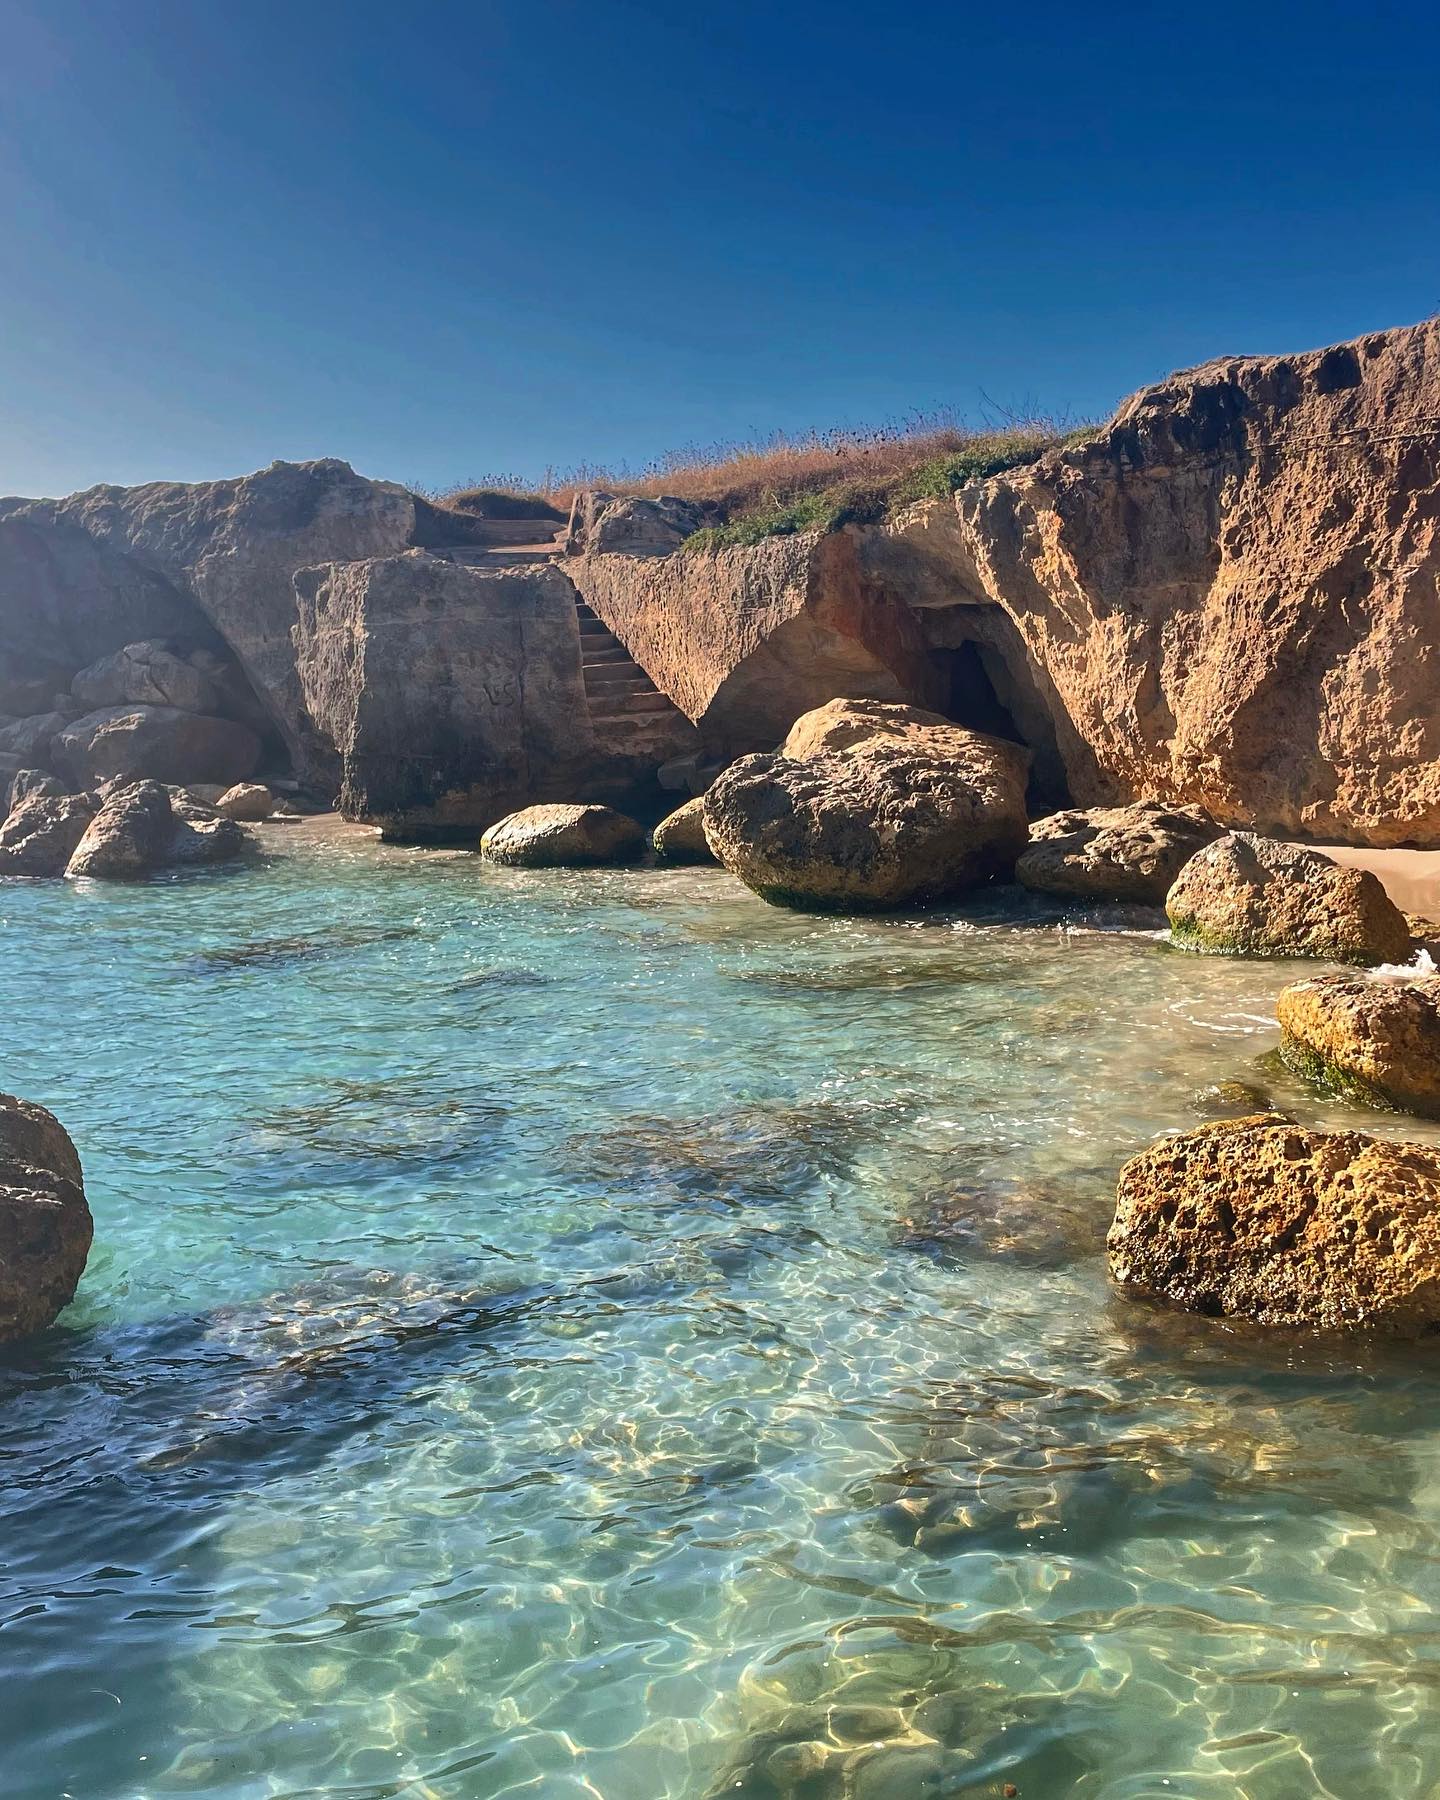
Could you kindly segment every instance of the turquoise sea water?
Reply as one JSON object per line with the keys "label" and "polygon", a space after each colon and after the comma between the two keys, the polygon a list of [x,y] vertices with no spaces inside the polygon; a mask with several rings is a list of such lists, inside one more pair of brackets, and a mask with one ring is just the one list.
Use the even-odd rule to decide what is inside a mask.
{"label": "turquoise sea water", "polygon": [[[1273,1337],[1147,1310],[1108,1289],[1100,1252],[1118,1163],[1157,1132],[1256,1104],[1219,1083],[1246,1083],[1313,1124],[1361,1118],[1273,1068],[1272,999],[1293,968],[1188,957],[1118,915],[1074,919],[1008,891],[923,919],[824,921],[770,910],[714,870],[554,873],[489,870],[467,855],[383,849],[359,835],[308,843],[275,829],[258,867],[133,887],[0,886],[5,1086],[52,1106],[80,1143],[98,1235],[79,1300],[49,1337],[0,1361],[0,1700],[5,1800],[134,1797],[676,1800],[981,1795],[1388,1800],[1440,1791],[1440,1382],[1435,1354]],[[1368,1128],[1419,1137],[1428,1127],[1366,1113]]]}

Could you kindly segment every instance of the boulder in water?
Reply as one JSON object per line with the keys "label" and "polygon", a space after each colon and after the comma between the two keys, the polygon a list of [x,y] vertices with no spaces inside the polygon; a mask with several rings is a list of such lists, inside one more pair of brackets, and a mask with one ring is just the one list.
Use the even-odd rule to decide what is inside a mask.
{"label": "boulder in water", "polygon": [[602,805],[543,804],[522,809],[496,822],[482,836],[480,850],[488,860],[514,866],[531,867],[600,865],[632,860],[644,849],[645,835],[641,826],[627,815]]}
{"label": "boulder in water", "polygon": [[1292,983],[1277,998],[1277,1017],[1283,1031],[1282,1056],[1296,1071],[1342,1091],[1365,1103],[1440,1118],[1440,976],[1390,980],[1338,974]]}
{"label": "boulder in water", "polygon": [[1390,900],[1379,880],[1368,871],[1340,866],[1320,852],[1249,833],[1237,832],[1219,838],[1188,861],[1165,899],[1174,942],[1183,948],[1249,956],[1306,957],[1362,965],[1406,961],[1410,952],[1410,933],[1404,917]]}
{"label": "boulder in water", "polygon": [[0,829],[0,876],[61,877],[95,815],[95,805],[89,796],[34,793],[13,810]]}
{"label": "boulder in water", "polygon": [[93,1223],[84,1192],[81,1163],[71,1140],[54,1115],[38,1105],[0,1093],[0,1342],[11,1341],[45,1330],[72,1299],[85,1266],[93,1235]]}
{"label": "boulder in water", "polygon": [[243,852],[249,841],[241,825],[187,801],[173,801],[168,791],[158,782],[142,782],[116,789],[109,794],[80,841],[65,871],[67,878],[134,879],[171,866],[230,860]]}
{"label": "boulder in water", "polygon": [[1379,1140],[1363,1134],[1315,1132],[1269,1115],[1219,1123],[1161,1139],[1126,1164],[1119,1175],[1116,1213],[1108,1237],[1109,1271],[1125,1288],[1201,1314],[1254,1320],[1265,1325],[1371,1329],[1411,1337],[1440,1329],[1440,1151],[1427,1145]]}
{"label": "boulder in water", "polygon": [[835,701],[797,720],[778,755],[746,756],[722,773],[704,798],[705,829],[710,848],[727,869],[769,902],[810,910],[874,910],[941,898],[1010,872],[1027,839],[1025,792],[1029,753],[1012,743],[955,726],[941,716],[900,704]]}
{"label": "boulder in water", "polygon": [[662,858],[671,863],[714,863],[716,859],[707,842],[704,826],[704,796],[689,800],[671,813],[656,827],[652,837],[653,847]]}
{"label": "boulder in water", "polygon": [[1132,806],[1064,811],[1040,820],[1030,827],[1030,844],[1017,861],[1016,874],[1021,883],[1033,890],[1086,900],[1110,900],[1161,906],[1181,870],[1193,856],[1225,832],[1201,807],[1142,802]]}

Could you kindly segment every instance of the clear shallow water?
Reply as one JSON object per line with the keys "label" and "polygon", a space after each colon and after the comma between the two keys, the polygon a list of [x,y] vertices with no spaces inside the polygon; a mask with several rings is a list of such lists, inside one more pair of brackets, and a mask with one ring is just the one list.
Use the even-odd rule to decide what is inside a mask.
{"label": "clear shallow water", "polygon": [[[5,1086],[53,1106],[81,1144],[98,1238],[79,1300],[47,1340],[0,1363],[0,1628],[6,1800],[151,1796],[667,1800],[994,1795],[1334,1797],[1429,1796],[1440,1786],[1440,1383],[1434,1354],[1312,1345],[1149,1312],[1110,1293],[1099,1256],[1118,1163],[1155,1132],[1247,1105],[1215,1083],[1248,1083],[1312,1123],[1361,1118],[1273,1068],[1272,998],[1291,968],[1186,957],[1145,933],[1058,928],[1059,915],[1009,893],[923,920],[829,922],[769,910],[716,872],[522,873],[355,840],[303,848],[281,836],[265,867],[129,889],[0,885]],[[1419,1137],[1427,1127],[1366,1113],[1367,1128]]]}

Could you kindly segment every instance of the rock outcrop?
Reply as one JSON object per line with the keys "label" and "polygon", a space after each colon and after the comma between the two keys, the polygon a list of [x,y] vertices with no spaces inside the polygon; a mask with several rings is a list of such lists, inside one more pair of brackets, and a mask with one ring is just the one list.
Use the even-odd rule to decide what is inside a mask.
{"label": "rock outcrop", "polygon": [[134,704],[109,707],[86,715],[65,726],[54,738],[53,758],[80,787],[91,788],[112,780],[133,781],[150,780],[177,785],[191,781],[232,785],[253,774],[261,755],[261,741],[249,728],[233,720],[183,711],[171,706]]}
{"label": "rock outcrop", "polygon": [[54,1115],[38,1105],[0,1093],[0,1342],[13,1341],[46,1330],[73,1298],[86,1263],[93,1236],[93,1222],[84,1191],[81,1163],[71,1140]]}
{"label": "rock outcrop", "polygon": [[1026,753],[1015,745],[967,731],[914,707],[834,703],[796,721],[781,754],[744,757],[723,773],[705,795],[704,820],[709,847],[726,869],[771,903],[815,910],[872,910],[937,900],[1010,871],[1026,840]]}
{"label": "rock outcrop", "polygon": [[716,862],[715,857],[709,846],[704,827],[704,796],[699,796],[686,802],[661,821],[652,834],[652,843],[656,852],[667,862],[695,864]]}
{"label": "rock outcrop", "polygon": [[99,487],[60,501],[0,501],[0,664],[28,682],[50,670],[52,684],[68,685],[74,673],[144,640],[230,649],[304,779],[333,789],[339,762],[306,713],[295,663],[295,571],[318,563],[392,554],[420,541],[435,525],[436,511],[394,484],[367,480],[337,460],[277,464],[248,477],[202,484],[156,483],[137,488]]}
{"label": "rock outcrop", "polygon": [[1126,1289],[1207,1315],[1249,1319],[1266,1325],[1369,1329],[1405,1336],[1427,1334],[1440,1327],[1440,1152],[1428,1146],[1378,1140],[1359,1133],[1314,1133],[1269,1115],[1211,1125],[1160,1140],[1125,1165],[1119,1176],[1116,1215],[1107,1240],[1111,1274]]}
{"label": "rock outcrop", "polygon": [[242,826],[194,803],[173,799],[165,787],[156,782],[141,782],[112,790],[79,841],[64,872],[68,878],[136,879],[169,867],[224,862],[244,853],[249,841]]}
{"label": "rock outcrop", "polygon": [[1319,852],[1246,833],[1233,833],[1217,840],[1186,862],[1165,901],[1174,943],[1184,948],[1248,956],[1305,957],[1362,965],[1406,961],[1411,950],[1408,924],[1373,873],[1339,865]]}
{"label": "rock outcrop", "polygon": [[89,795],[54,796],[36,793],[20,801],[0,827],[0,876],[61,877],[95,816],[96,807]]}
{"label": "rock outcrop", "polygon": [[710,753],[727,757],[776,744],[797,716],[838,696],[898,701],[929,698],[929,645],[905,600],[874,594],[864,582],[855,535],[811,532],[769,539],[755,546],[642,558],[600,551],[567,559],[566,570],[581,595],[652,679],[698,727]]}
{"label": "rock outcrop", "polygon": [[1139,392],[1093,440],[917,508],[891,528],[889,570],[914,593],[993,606],[1012,619],[1051,711],[1075,800],[1102,805],[1148,797],[1201,805],[1224,821],[1279,833],[1378,845],[1440,845],[1440,692],[1431,659],[1440,616],[1440,319],[1302,355],[1220,359]]}
{"label": "rock outcrop", "polygon": [[1037,891],[1085,900],[1110,900],[1160,906],[1188,860],[1225,832],[1202,809],[1143,802],[1131,807],[1066,811],[1045,817],[1031,826],[1029,845],[1017,861],[1016,874],[1022,884]]}
{"label": "rock outcrop", "polygon": [[641,555],[666,555],[676,550],[703,523],[700,508],[677,497],[616,496],[600,489],[576,493],[564,542],[566,554],[575,555],[590,552]]}
{"label": "rock outcrop", "polygon": [[297,660],[308,712],[343,756],[342,811],[379,824],[387,837],[420,841],[469,839],[517,807],[547,801],[626,802],[666,758],[691,747],[692,728],[671,709],[651,727],[644,722],[601,741],[591,720],[583,682],[575,590],[560,570],[548,564],[472,568],[416,551],[399,557],[318,567],[298,574]]}
{"label": "rock outcrop", "polygon": [[480,851],[487,860],[517,867],[581,867],[631,861],[642,852],[645,842],[644,830],[633,818],[603,805],[541,804],[522,809],[491,826],[481,838]]}
{"label": "rock outcrop", "polygon": [[202,667],[178,656],[162,644],[145,641],[129,644],[75,674],[70,690],[85,712],[135,704],[164,707],[200,714],[219,714],[224,710],[221,692]]}
{"label": "rock outcrop", "polygon": [[1282,1055],[1291,1068],[1368,1104],[1440,1118],[1440,978],[1392,979],[1331,975],[1290,984],[1278,997],[1276,1011],[1283,1035]]}

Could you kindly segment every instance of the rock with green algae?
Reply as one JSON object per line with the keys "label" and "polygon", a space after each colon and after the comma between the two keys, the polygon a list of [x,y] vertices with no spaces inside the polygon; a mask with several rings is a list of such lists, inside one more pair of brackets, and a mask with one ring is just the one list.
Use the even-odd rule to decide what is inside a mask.
{"label": "rock with green algae", "polygon": [[1337,974],[1292,983],[1277,997],[1277,1017],[1283,1032],[1281,1054],[1290,1068],[1367,1104],[1440,1118],[1440,976],[1393,979]]}
{"label": "rock with green algae", "polygon": [[1373,873],[1339,865],[1318,851],[1241,831],[1218,839],[1187,861],[1165,899],[1174,944],[1187,949],[1256,957],[1308,957],[1363,966],[1407,960],[1412,945],[1408,925]]}
{"label": "rock with green algae", "polygon": [[1317,1133],[1268,1115],[1214,1124],[1160,1139],[1123,1166],[1107,1245],[1111,1276],[1125,1289],[1195,1312],[1279,1326],[1369,1330],[1407,1338],[1440,1330],[1440,1151],[1427,1145],[1379,1140],[1357,1132]]}
{"label": "rock with green algae", "polygon": [[630,816],[603,805],[540,804],[512,813],[485,830],[479,847],[486,860],[518,867],[594,866],[633,860],[644,849],[645,835],[641,826]]}

